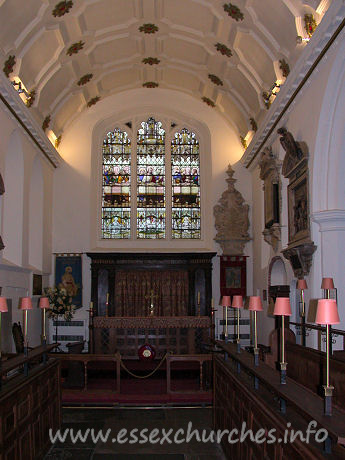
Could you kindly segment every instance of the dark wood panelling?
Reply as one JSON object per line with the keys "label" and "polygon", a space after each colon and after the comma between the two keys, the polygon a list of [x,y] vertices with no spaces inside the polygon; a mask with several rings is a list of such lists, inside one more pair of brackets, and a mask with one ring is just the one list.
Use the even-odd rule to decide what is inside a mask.
{"label": "dark wood panelling", "polygon": [[50,359],[47,364],[37,366],[31,370],[28,377],[19,375],[5,385],[0,392],[0,459],[9,460],[35,460],[42,459],[50,446],[49,433],[50,428],[54,431],[60,427],[61,421],[60,367],[58,360]]}
{"label": "dark wood panelling", "polygon": [[[288,366],[287,371],[288,376],[300,383],[319,395],[323,395],[323,386],[326,381],[326,356],[324,352],[309,348],[289,342],[286,345]],[[333,355],[330,359],[330,384],[334,386],[333,397],[333,403],[345,409],[345,359]]]}
{"label": "dark wood panelling", "polygon": [[[240,375],[221,356],[214,356],[214,430],[237,430],[241,433],[242,424],[246,422],[246,430],[251,429],[254,435],[263,428],[267,434],[273,428],[276,439],[283,439],[288,420],[279,414],[277,402],[272,398],[272,403],[268,404],[263,395],[264,393],[257,392],[243,380],[242,371]],[[228,435],[224,435],[221,443],[225,454],[228,459],[295,459],[319,459],[324,458],[321,451],[309,444],[303,443],[298,439],[291,443],[278,442],[270,443],[265,442],[260,444],[252,442],[248,434],[244,442],[228,443]],[[234,434],[233,438],[239,438],[239,434]]]}

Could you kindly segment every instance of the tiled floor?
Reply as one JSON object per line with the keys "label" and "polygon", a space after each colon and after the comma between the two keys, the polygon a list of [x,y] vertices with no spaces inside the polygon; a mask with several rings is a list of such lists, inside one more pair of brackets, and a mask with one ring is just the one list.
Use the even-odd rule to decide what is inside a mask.
{"label": "tiled floor", "polygon": [[[80,442],[73,443],[69,436],[64,443],[55,443],[46,456],[44,460],[143,460],[225,460],[220,447],[217,443],[197,441],[195,433],[190,442],[177,443],[173,441],[178,429],[183,429],[177,437],[177,441],[186,436],[188,431],[188,424],[190,424],[190,431],[197,429],[201,438],[204,429],[204,437],[208,435],[212,426],[212,408],[155,408],[151,409],[123,408],[113,408],[111,409],[64,409],[63,414],[63,424],[62,429],[73,429],[74,435],[79,429],[83,435],[87,429],[94,429],[95,434],[102,429],[104,436],[110,429],[107,441],[92,442],[90,433],[85,442]],[[167,434],[171,430],[169,436],[162,443],[138,442],[145,440],[144,436],[153,436],[153,442],[164,437],[163,428]],[[119,434],[122,429],[127,429],[127,442],[120,443]],[[152,435],[154,429],[157,429],[156,436]],[[147,432],[140,432],[146,428]],[[138,437],[136,443],[134,436]],[[144,434],[139,437],[139,432]]]}

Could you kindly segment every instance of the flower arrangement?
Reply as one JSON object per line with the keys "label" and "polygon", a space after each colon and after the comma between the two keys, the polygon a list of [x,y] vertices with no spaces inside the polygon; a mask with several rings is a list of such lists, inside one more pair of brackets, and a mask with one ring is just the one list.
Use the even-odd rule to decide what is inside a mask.
{"label": "flower arrangement", "polygon": [[49,318],[57,319],[60,316],[64,316],[65,321],[70,321],[72,318],[76,308],[72,301],[72,297],[68,296],[67,292],[64,288],[58,287],[51,288],[45,288],[45,294],[49,300],[50,308],[47,312]]}

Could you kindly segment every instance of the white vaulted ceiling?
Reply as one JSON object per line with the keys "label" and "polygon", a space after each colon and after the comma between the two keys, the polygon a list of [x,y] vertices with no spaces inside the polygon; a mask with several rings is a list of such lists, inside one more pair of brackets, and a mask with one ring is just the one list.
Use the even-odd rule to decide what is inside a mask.
{"label": "white vaulted ceiling", "polygon": [[[292,69],[304,47],[296,43],[296,36],[306,34],[302,27],[304,14],[312,13],[318,23],[328,6],[329,0],[280,0],[232,0],[232,4],[237,6],[243,15],[243,20],[231,17],[224,9],[225,0],[77,0],[62,2],[55,0],[0,0],[0,56],[3,64],[11,54],[17,60],[9,78],[19,77],[29,91],[36,89],[35,101],[30,109],[40,125],[46,116],[51,115],[51,127],[57,135],[62,134],[73,120],[89,109],[86,103],[97,96],[104,101],[110,96],[130,89],[141,88],[145,82],[157,82],[160,88],[186,93],[200,100],[205,97],[214,102],[215,107],[208,110],[217,110],[243,136],[251,129],[250,118],[260,122],[267,110],[262,99],[262,92],[268,90],[281,75],[279,60],[284,59]],[[52,14],[57,4],[72,6],[67,13],[59,17]],[[143,33],[138,29],[146,23],[155,24],[159,30],[154,33]],[[66,53],[70,46],[81,41],[84,45],[79,52],[70,56]],[[222,54],[214,47],[218,42],[231,49],[231,57]],[[77,81],[86,74],[93,74],[91,81],[78,87]],[[151,65],[143,63],[143,58],[155,57],[161,62]],[[224,84],[218,86],[209,79],[209,73],[216,75]],[[152,92],[153,98],[155,89],[145,89]]]}

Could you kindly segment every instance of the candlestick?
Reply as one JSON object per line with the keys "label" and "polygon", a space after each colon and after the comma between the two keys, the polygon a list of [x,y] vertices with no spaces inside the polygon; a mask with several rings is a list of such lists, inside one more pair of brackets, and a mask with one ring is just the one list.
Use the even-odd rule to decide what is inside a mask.
{"label": "candlestick", "polygon": [[[8,300],[4,297],[0,297],[0,367],[1,365],[1,352],[2,354],[1,347],[1,319],[2,313],[4,313],[8,312],[7,301]],[[1,386],[1,380],[0,382],[0,388]]]}
{"label": "candlestick", "polygon": [[108,314],[109,310],[108,312],[109,302],[109,293],[107,293],[106,298],[106,317],[108,317]]}

